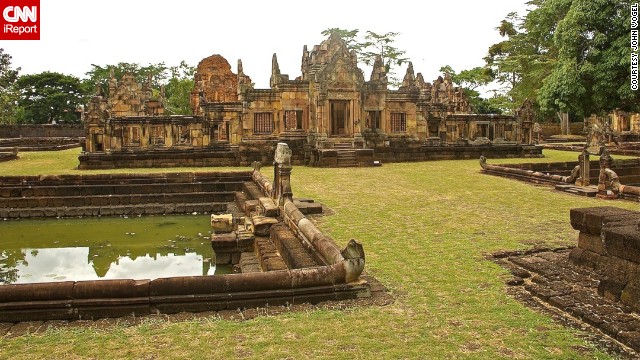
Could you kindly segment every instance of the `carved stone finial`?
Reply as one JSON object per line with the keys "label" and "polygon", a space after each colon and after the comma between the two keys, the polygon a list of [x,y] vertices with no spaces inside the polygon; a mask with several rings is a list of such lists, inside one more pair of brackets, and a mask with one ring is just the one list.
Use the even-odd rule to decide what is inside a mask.
{"label": "carved stone finial", "polygon": [[291,163],[291,157],[292,153],[291,150],[286,143],[277,143],[276,151],[275,152],[274,161],[279,164],[286,165],[290,165]]}
{"label": "carved stone finial", "polygon": [[370,81],[377,81],[386,84],[388,80],[387,78],[386,71],[382,58],[378,55],[377,55],[374,61],[372,72],[370,77]]}
{"label": "carved stone finial", "polygon": [[402,87],[408,87],[415,86],[415,77],[412,62],[409,62],[406,73],[403,80]]}
{"label": "carved stone finial", "polygon": [[273,88],[278,85],[281,81],[281,74],[278,62],[276,53],[274,53],[272,57],[272,72],[270,80],[270,86]]}
{"label": "carved stone finial", "polygon": [[363,247],[360,243],[353,239],[350,239],[346,247],[340,252],[345,261],[346,275],[346,282],[352,282],[357,280],[362,272],[364,268],[365,264],[365,255]]}
{"label": "carved stone finial", "polygon": [[486,157],[483,155],[482,154],[479,160],[480,164],[480,165],[483,169],[487,169]]}

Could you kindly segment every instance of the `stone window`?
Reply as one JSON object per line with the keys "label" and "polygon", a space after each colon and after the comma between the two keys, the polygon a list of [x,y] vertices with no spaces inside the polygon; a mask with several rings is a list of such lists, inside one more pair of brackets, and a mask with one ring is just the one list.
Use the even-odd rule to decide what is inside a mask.
{"label": "stone window", "polygon": [[98,152],[102,152],[104,148],[103,145],[103,135],[101,134],[92,134],[93,136],[94,151]]}
{"label": "stone window", "polygon": [[488,128],[488,123],[478,123],[477,126],[477,131],[476,136],[479,137],[483,137],[487,138],[489,137]]}
{"label": "stone window", "polygon": [[621,131],[629,131],[631,130],[630,117],[626,116],[622,116],[621,121]]}
{"label": "stone window", "polygon": [[175,135],[175,139],[174,143],[177,144],[190,144],[191,140],[190,139],[190,133],[189,126],[185,125],[178,125],[177,127],[177,131]]}
{"label": "stone window", "polygon": [[393,113],[393,111],[390,115],[391,127],[391,131],[394,132],[406,132],[406,113]]}
{"label": "stone window", "polygon": [[369,129],[375,130],[376,129],[380,129],[381,119],[381,111],[367,111],[366,124],[366,128]]}
{"label": "stone window", "polygon": [[140,146],[141,127],[137,126],[126,126],[124,133],[123,140],[124,146]]}
{"label": "stone window", "polygon": [[505,138],[505,125],[503,124],[494,124],[494,138]]}
{"label": "stone window", "polygon": [[156,145],[161,146],[165,144],[165,130],[164,126],[160,125],[153,125],[155,126],[151,126],[151,137],[150,142],[152,145]]}
{"label": "stone window", "polygon": [[303,128],[302,120],[303,120],[303,110],[284,110],[284,118],[285,130],[302,130]]}
{"label": "stone window", "polygon": [[273,113],[267,112],[262,113],[254,113],[254,119],[253,134],[273,134]]}

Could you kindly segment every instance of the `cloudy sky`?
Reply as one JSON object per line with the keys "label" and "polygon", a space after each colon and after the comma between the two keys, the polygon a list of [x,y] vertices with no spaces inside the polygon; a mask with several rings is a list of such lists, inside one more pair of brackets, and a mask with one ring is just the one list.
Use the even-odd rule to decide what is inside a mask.
{"label": "cloudy sky", "polygon": [[[13,66],[22,68],[21,74],[55,71],[82,77],[91,69],[91,64],[103,65],[121,62],[150,63],[164,62],[168,65],[177,65],[182,59],[192,65],[213,54],[221,54],[228,60],[235,73],[237,60],[242,59],[245,73],[250,76],[258,88],[268,88],[272,54],[277,53],[281,71],[293,78],[300,75],[300,61],[304,44],[311,47],[324,39],[320,31],[334,27],[375,31],[379,33],[400,32],[395,44],[413,61],[415,72],[422,72],[427,81],[435,79],[441,66],[449,64],[457,71],[482,65],[489,46],[501,40],[495,29],[509,12],[526,13],[526,0],[446,0],[417,2],[401,0],[388,1],[339,1],[335,0],[313,1],[205,1],[185,0],[173,2],[142,0],[89,1],[85,0],[41,0],[41,41],[0,41],[0,46],[13,57]],[[367,81],[371,73],[364,69]],[[406,67],[397,72],[402,76]]]}

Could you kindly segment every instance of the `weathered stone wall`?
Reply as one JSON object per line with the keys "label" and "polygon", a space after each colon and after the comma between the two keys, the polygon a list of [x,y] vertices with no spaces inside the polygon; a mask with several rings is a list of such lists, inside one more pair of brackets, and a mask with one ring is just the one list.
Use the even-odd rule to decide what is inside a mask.
{"label": "weathered stone wall", "polygon": [[420,143],[405,141],[400,141],[396,142],[391,142],[387,147],[375,147],[373,156],[374,160],[379,160],[383,162],[403,162],[437,160],[478,159],[482,155],[488,158],[512,158],[521,157],[525,158],[534,157],[542,157],[542,147],[538,146],[520,145],[482,145],[474,146],[470,145],[462,146],[426,146]]}
{"label": "weathered stone wall", "polygon": [[225,212],[227,203],[234,200],[234,192],[240,190],[244,181],[250,179],[249,172],[225,172],[209,173],[194,173],[140,174],[108,175],[82,175],[7,177],[0,177],[0,218],[10,219],[25,218],[103,216],[144,215]]}
{"label": "weathered stone wall", "polygon": [[85,136],[84,124],[70,124],[54,125],[44,124],[42,125],[0,125],[0,138],[40,137],[56,137],[79,138]]}
{"label": "weathered stone wall", "polygon": [[[553,135],[561,135],[562,133],[560,124],[552,124],[542,123],[538,125],[540,125],[541,129],[541,134],[546,138],[550,137]],[[584,124],[581,122],[571,122],[570,125],[570,133],[574,135],[582,135],[583,133]]]}
{"label": "weathered stone wall", "polygon": [[598,272],[601,276],[598,290],[599,294],[611,300],[620,301],[636,311],[640,311],[640,212],[612,207],[593,207],[585,208],[571,209],[570,216],[571,224],[574,229],[579,230],[578,245],[570,254],[570,258],[574,263],[592,268]]}

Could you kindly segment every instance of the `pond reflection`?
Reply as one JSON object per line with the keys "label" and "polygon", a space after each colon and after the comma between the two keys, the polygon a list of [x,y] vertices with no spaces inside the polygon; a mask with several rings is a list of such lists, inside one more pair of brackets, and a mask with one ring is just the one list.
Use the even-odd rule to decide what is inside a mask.
{"label": "pond reflection", "polygon": [[[216,272],[215,259],[210,242],[210,221],[207,215],[193,216],[164,216],[129,219],[125,218],[65,219],[8,221],[0,223],[0,284],[108,279],[153,279],[161,277],[198,275],[212,275]],[[231,269],[218,269],[218,272],[229,272]]]}

